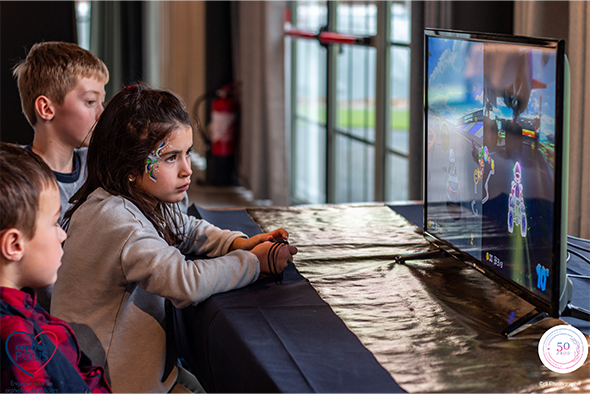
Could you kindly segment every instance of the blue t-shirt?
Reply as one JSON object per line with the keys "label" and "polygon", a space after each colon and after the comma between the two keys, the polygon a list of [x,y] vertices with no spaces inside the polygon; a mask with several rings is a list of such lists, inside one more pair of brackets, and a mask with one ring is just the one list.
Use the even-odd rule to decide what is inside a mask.
{"label": "blue t-shirt", "polygon": [[[70,198],[79,190],[86,180],[87,176],[86,164],[87,160],[87,152],[88,148],[79,148],[74,150],[73,159],[73,172],[69,173],[62,173],[53,171],[56,177],[60,194],[61,207],[60,222],[62,221],[64,216],[68,209],[73,205],[69,203]],[[27,145],[25,148],[32,152],[32,145]]]}

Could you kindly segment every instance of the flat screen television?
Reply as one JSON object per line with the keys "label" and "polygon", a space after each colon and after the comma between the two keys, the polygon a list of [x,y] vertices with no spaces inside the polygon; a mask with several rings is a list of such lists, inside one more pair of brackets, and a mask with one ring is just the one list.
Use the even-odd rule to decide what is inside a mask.
{"label": "flat screen television", "polygon": [[565,41],[432,29],[425,31],[424,182],[424,233],[426,238],[440,248],[456,256],[535,306],[536,310],[508,328],[505,334],[522,329],[545,316],[560,317],[567,308],[571,299],[571,282],[566,275],[567,233],[567,209],[569,68],[564,50]]}

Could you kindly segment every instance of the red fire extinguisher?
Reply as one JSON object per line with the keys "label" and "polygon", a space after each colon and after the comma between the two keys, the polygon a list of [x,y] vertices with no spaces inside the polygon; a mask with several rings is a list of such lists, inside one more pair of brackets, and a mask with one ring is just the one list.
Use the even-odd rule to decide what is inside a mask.
{"label": "red fire extinguisher", "polygon": [[206,184],[220,186],[228,186],[234,184],[237,178],[236,162],[235,158],[237,149],[237,143],[239,131],[239,82],[232,82],[219,89],[205,94],[196,100],[193,110],[196,115],[200,105],[210,99],[211,104],[210,120],[205,130],[198,128],[205,144],[207,165],[206,174]]}
{"label": "red fire extinguisher", "polygon": [[238,109],[237,99],[233,95],[234,84],[229,84],[216,91],[216,97],[212,100],[211,107],[211,120],[208,127],[211,144],[211,153],[213,156],[222,157],[234,156],[236,145],[236,133]]}

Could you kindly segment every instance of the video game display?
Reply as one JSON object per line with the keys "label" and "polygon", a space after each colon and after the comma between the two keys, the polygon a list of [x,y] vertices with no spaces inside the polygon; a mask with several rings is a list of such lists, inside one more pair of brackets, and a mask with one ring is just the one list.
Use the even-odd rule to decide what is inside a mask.
{"label": "video game display", "polygon": [[554,241],[555,164],[557,64],[557,51],[553,48],[521,44],[430,36],[426,40],[426,71],[426,193],[425,230],[478,260],[486,266],[548,302],[552,299],[552,264]]}

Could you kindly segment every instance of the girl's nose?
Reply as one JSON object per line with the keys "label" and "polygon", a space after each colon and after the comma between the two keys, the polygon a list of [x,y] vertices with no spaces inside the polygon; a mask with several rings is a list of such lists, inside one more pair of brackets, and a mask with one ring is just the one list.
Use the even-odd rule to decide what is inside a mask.
{"label": "girl's nose", "polygon": [[188,176],[192,175],[192,168],[191,164],[190,155],[187,155],[183,161],[183,166],[182,170],[181,175],[185,177]]}

